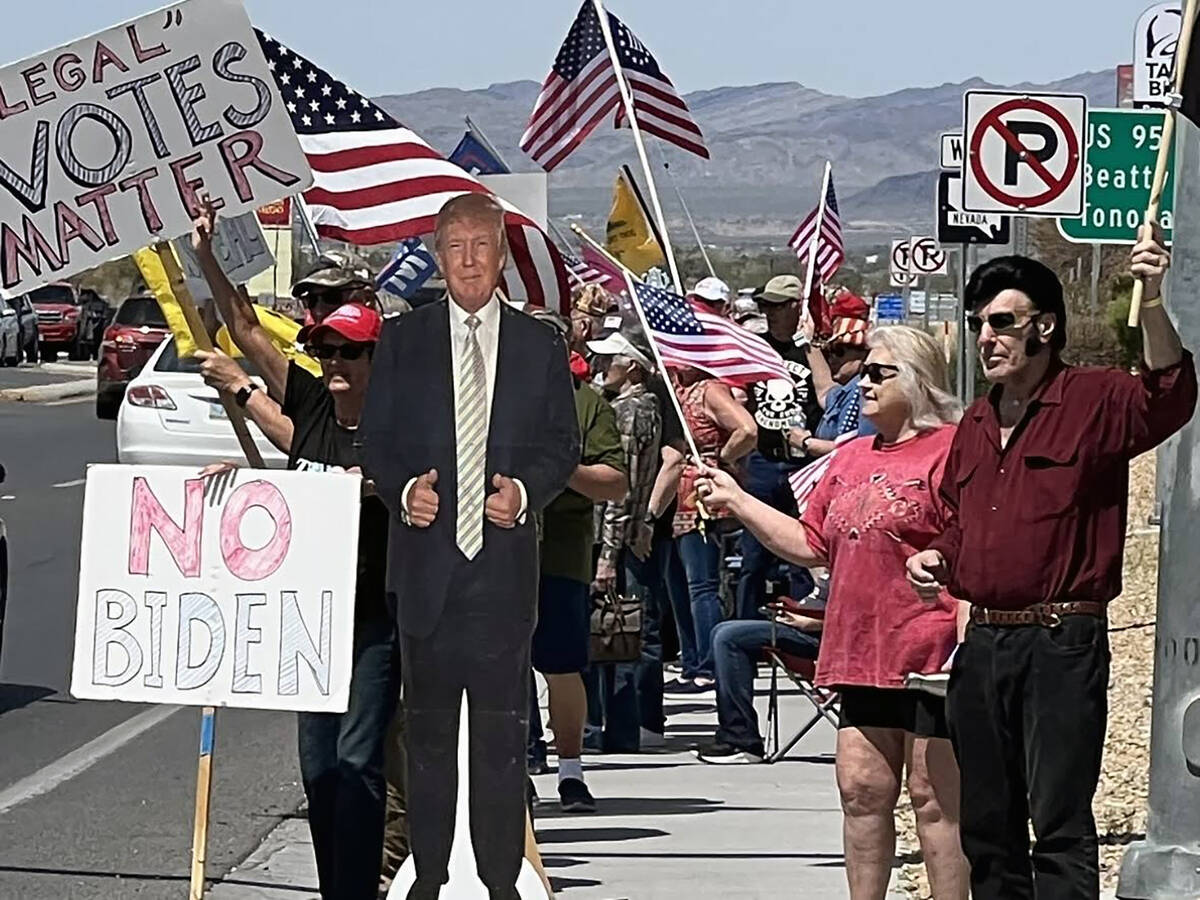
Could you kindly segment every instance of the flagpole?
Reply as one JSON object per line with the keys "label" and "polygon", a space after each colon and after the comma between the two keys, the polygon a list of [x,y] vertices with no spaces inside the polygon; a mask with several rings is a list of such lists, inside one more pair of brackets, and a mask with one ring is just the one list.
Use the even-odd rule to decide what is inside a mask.
{"label": "flagpole", "polygon": [[317,231],[307,204],[305,200],[301,194],[297,194],[293,198],[306,234],[312,246],[314,252],[319,259],[321,252]]}
{"label": "flagpole", "polygon": [[821,236],[826,207],[826,201],[831,173],[831,162],[827,160],[824,171],[813,238],[810,243],[804,289],[801,300],[803,309],[807,310],[810,296],[812,291],[817,257]]}
{"label": "flagpole", "polygon": [[572,231],[606,257],[612,264],[620,269],[624,275],[631,301],[659,370],[667,384],[668,394],[681,424],[689,451],[698,463],[702,460],[699,450],[688,426],[679,400],[672,384],[660,351],[635,290],[634,281],[639,279],[625,266],[592,238],[579,226],[572,223]]}
{"label": "flagpole", "polygon": [[[1173,106],[1167,106],[1164,110],[1164,120],[1150,196],[1144,219],[1145,224],[1153,224],[1158,220],[1167,174],[1167,164],[1174,142],[1174,132],[1178,110]],[[1177,97],[1181,95],[1190,53],[1190,44],[1198,10],[1198,0],[1187,0],[1176,50],[1176,62],[1173,93]],[[1145,285],[1143,279],[1139,278],[1134,281],[1127,324],[1132,328],[1138,326]]]}
{"label": "flagpole", "polygon": [[634,139],[635,144],[647,183],[656,218],[659,223],[663,244],[663,249],[667,258],[676,293],[683,297],[683,289],[657,190],[647,155],[632,96],[621,65],[602,0],[593,0],[610,58],[613,66],[622,100]]}
{"label": "flagpole", "polygon": [[503,167],[511,172],[511,167],[485,135],[483,131],[474,124],[470,116],[464,116],[465,122],[470,133],[474,134],[483,145],[486,150],[488,150]]}
{"label": "flagpole", "polygon": [[682,192],[674,178],[664,152],[659,147],[659,154],[663,167],[674,190],[699,248],[702,256],[711,276],[716,277],[716,272],[707,253],[693,218],[683,196]]}

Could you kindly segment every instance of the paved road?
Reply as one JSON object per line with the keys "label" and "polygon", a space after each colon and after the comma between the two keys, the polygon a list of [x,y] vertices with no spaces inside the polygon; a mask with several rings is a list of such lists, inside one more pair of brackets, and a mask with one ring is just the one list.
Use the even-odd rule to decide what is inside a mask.
{"label": "paved road", "polygon": [[[68,694],[84,474],[87,463],[115,461],[114,424],[95,420],[91,397],[61,405],[0,403],[0,458],[9,474],[0,491],[0,511],[9,531],[11,564],[9,605],[0,664],[0,898],[39,900],[54,898],[177,898],[187,893],[199,711],[73,701]],[[226,710],[218,715],[209,874],[220,877],[258,845],[264,834],[297,809],[301,796],[296,768],[294,717],[288,714]]]}
{"label": "paved road", "polygon": [[64,383],[94,376],[96,372],[96,362],[54,366],[54,370],[48,372],[40,366],[32,364],[24,364],[14,368],[0,367],[0,390],[15,388],[24,388],[39,384]]}

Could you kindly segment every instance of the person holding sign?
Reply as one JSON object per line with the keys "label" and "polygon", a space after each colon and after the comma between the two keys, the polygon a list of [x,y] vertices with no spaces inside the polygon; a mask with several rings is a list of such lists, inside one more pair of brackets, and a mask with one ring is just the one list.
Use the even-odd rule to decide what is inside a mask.
{"label": "person holding sign", "polygon": [[[348,710],[342,714],[300,713],[298,737],[301,774],[309,806],[309,818],[322,900],[376,900],[382,859],[386,792],[383,768],[386,735],[396,706],[399,683],[399,659],[393,620],[385,600],[384,579],[389,515],[381,500],[368,493],[361,505],[355,611],[354,659]],[[264,398],[267,415],[287,422],[288,468],[311,471],[357,471],[359,463],[354,441],[371,372],[371,361],[383,321],[377,311],[360,303],[347,303],[323,314],[319,323],[302,328],[299,337],[309,355],[322,362],[323,375],[320,381],[286,359],[264,334],[246,333],[245,324],[253,318],[253,329],[262,330],[252,312],[248,318],[239,317],[238,305],[244,302],[217,264],[210,245],[216,220],[209,206],[196,221],[192,240],[217,306],[230,326],[232,339],[263,374],[282,404]],[[205,353],[202,374],[207,384],[232,394],[243,408],[261,392],[232,357]]]}
{"label": "person holding sign", "polygon": [[525,840],[525,758],[531,642],[537,605],[539,568],[535,515],[565,489],[580,457],[580,436],[565,342],[551,330],[503,302],[497,293],[507,254],[503,208],[491,196],[471,192],[448,201],[437,216],[434,245],[449,297],[390,321],[384,330],[359,432],[362,464],[393,513],[387,589],[396,602],[403,658],[409,761],[409,818],[416,879],[409,898],[436,898],[446,880],[455,819],[459,709],[465,690],[470,718],[471,826],[478,873],[493,900],[515,900]]}
{"label": "person holding sign", "polygon": [[[974,272],[964,294],[983,369],[994,389],[967,410],[949,453],[939,495],[948,510],[941,535],[907,560],[909,580],[921,596],[932,601],[945,590],[971,604],[968,630],[952,664],[947,705],[950,731],[961,770],[962,844],[971,866],[971,895],[978,900],[1099,897],[1098,852],[1092,801],[1098,783],[1106,727],[1109,666],[1107,603],[1119,595],[1127,521],[1129,461],[1163,442],[1191,419],[1198,395],[1194,365],[1163,306],[1160,293],[1169,258],[1158,233],[1146,225],[1132,254],[1132,274],[1146,283],[1141,322],[1144,360],[1140,372],[1068,366],[1060,357],[1066,342],[1066,314],[1061,283],[1047,266],[1019,255],[992,260]],[[1030,848],[1029,822],[1037,839]]]}

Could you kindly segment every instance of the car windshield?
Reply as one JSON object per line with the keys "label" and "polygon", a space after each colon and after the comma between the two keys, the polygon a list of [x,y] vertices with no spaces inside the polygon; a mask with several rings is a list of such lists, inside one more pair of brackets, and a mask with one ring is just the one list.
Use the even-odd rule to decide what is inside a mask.
{"label": "car windshield", "polygon": [[[161,372],[199,374],[200,370],[200,362],[193,357],[181,359],[178,355],[174,339],[168,341],[154,367],[154,371]],[[260,376],[260,372],[246,357],[238,357],[236,361],[249,376]]]}
{"label": "car windshield", "polygon": [[75,294],[68,285],[51,285],[40,286],[29,293],[33,303],[49,303],[77,305],[78,301]]}
{"label": "car windshield", "polygon": [[117,312],[114,320],[115,324],[133,326],[167,327],[167,322],[158,303],[155,299],[138,297],[125,300]]}

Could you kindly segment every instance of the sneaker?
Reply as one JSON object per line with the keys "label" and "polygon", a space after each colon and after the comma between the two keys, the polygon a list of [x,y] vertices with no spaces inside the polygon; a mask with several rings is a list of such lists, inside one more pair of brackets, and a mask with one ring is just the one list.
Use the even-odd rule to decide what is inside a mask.
{"label": "sneaker", "polygon": [[696,749],[695,754],[700,761],[707,764],[721,765],[742,764],[759,764],[764,762],[764,756],[759,752],[735,747],[719,741],[715,741],[710,744]]}
{"label": "sneaker", "polygon": [[664,734],[652,731],[646,728],[642,727],[640,731],[639,745],[641,750],[652,750],[665,748],[666,744],[666,739]]}
{"label": "sneaker", "polygon": [[686,680],[681,677],[673,680],[664,684],[664,694],[672,696],[688,696],[699,692],[696,683],[691,679]]}
{"label": "sneaker", "polygon": [[576,778],[567,778],[560,781],[558,787],[562,811],[570,813],[594,813],[596,809],[596,802],[584,781]]}
{"label": "sneaker", "polygon": [[715,682],[713,679],[700,677],[693,680],[694,689],[692,693],[707,693],[715,690]]}

